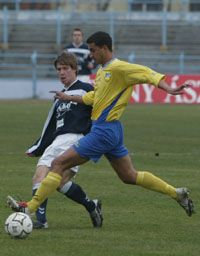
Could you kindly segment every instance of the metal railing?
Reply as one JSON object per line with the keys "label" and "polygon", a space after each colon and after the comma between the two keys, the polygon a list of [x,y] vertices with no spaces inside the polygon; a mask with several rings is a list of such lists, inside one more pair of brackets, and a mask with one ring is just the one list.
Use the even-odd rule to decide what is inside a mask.
{"label": "metal railing", "polygon": [[[120,4],[121,6],[122,1],[120,0],[84,0],[84,4],[82,0],[67,0],[69,1],[63,0],[0,0],[0,4],[3,5],[8,5],[10,9],[14,9],[14,10],[18,11],[21,9],[38,9],[36,10],[43,9],[41,10],[57,9],[60,5],[60,7],[64,7],[69,10],[73,10],[80,11],[83,9],[85,9],[84,6],[89,6],[93,5],[95,11],[105,11],[109,9],[110,7],[114,11],[116,11],[118,5]],[[124,11],[138,11],[138,7],[140,11],[148,11],[148,7],[150,6],[151,10],[162,10],[166,3],[169,4],[166,0],[123,0]],[[181,0],[181,5],[184,5],[186,0]],[[178,0],[173,0],[176,1]],[[189,0],[192,1],[194,0]]]}
{"label": "metal railing", "polygon": [[158,54],[152,55],[153,54],[145,55],[135,55],[133,51],[129,56],[128,59],[131,63],[135,63],[145,65],[150,67],[153,69],[157,70],[158,72],[172,74],[199,74],[200,66],[200,56],[198,56],[186,55],[183,51],[179,54],[175,54],[159,55]]}
{"label": "metal railing", "polygon": [[[72,12],[65,11],[60,8],[52,11],[33,11],[29,10],[25,11],[20,11],[20,8],[13,10],[9,10],[5,5],[3,9],[0,13],[0,25],[2,29],[0,29],[0,45],[2,49],[2,53],[0,50],[0,77],[26,77],[31,78],[34,98],[36,95],[37,80],[41,78],[56,78],[56,73],[52,64],[56,54],[47,54],[41,53],[36,50],[31,53],[23,52],[25,53],[10,52],[6,50],[9,49],[10,39],[9,37],[12,33],[12,26],[19,25],[34,25],[39,26],[42,24],[51,24],[55,31],[54,40],[55,49],[61,48],[63,39],[63,31],[65,26],[74,25],[74,26],[88,24],[96,29],[98,26],[105,27],[112,37],[115,45],[118,35],[117,28],[122,24],[128,24],[134,27],[138,20],[146,26],[153,24],[157,29],[159,26],[160,45],[156,45],[159,48],[167,49],[168,45],[168,29],[170,21],[174,21],[181,26],[188,22],[191,24],[200,24],[200,15],[187,13],[187,15],[182,16],[181,13],[169,13],[165,8],[163,12],[155,13],[150,13],[149,16],[145,13],[121,12],[112,11],[104,12],[83,12],[76,15]],[[132,50],[130,50],[127,54],[119,56],[121,58],[136,63],[146,65],[162,73],[181,74],[185,73],[194,74],[199,73],[200,67],[200,56],[194,56],[185,54],[184,51],[178,50],[178,54],[154,54],[150,53],[145,55],[139,54]],[[8,2],[22,3],[27,1],[12,0],[8,0]],[[135,3],[140,1],[133,0],[134,4]],[[0,3],[5,2],[0,0]],[[63,2],[61,1],[53,1],[56,2]],[[126,0],[130,3],[132,1]],[[152,16],[154,20],[152,22]]]}
{"label": "metal railing", "polygon": [[109,31],[114,41],[114,29],[116,18],[113,12],[109,13],[91,13],[85,12],[78,15],[74,18],[74,14],[70,12],[63,11],[60,7],[54,11],[35,11],[37,12],[29,11],[21,11],[16,16],[15,11],[8,10],[7,6],[4,6],[2,12],[0,12],[0,20],[2,24],[0,23],[2,33],[0,33],[0,43],[3,49],[7,49],[9,42],[9,36],[12,32],[10,27],[17,25],[21,25],[25,24],[27,25],[38,24],[36,25],[43,24],[50,24],[54,27],[56,32],[55,41],[56,48],[60,49],[62,38],[62,29],[64,25],[71,24],[75,24],[73,25],[85,23],[89,18],[92,26],[92,19],[98,19],[98,24],[105,24]]}
{"label": "metal railing", "polygon": [[[59,6],[67,8],[69,10],[73,10],[80,11],[83,9],[85,9],[84,6],[89,6],[93,5],[95,10],[104,11],[109,10],[110,7],[115,12],[120,3],[122,7],[122,0],[83,0],[85,1],[79,0],[67,0],[69,1],[63,0],[0,0],[0,6],[7,5],[11,9],[18,11],[21,9],[34,9],[41,10],[57,9]],[[159,0],[123,0],[124,11],[160,11],[166,8],[173,11],[173,5],[176,5],[176,8],[180,11],[184,9],[189,10],[195,11],[196,7],[199,11],[199,0]]]}
{"label": "metal railing", "polygon": [[[32,93],[34,99],[37,95],[36,94],[37,83],[39,79],[49,79],[56,78],[57,74],[53,65],[53,62],[57,54],[41,54],[35,51],[31,54],[25,53],[0,53],[0,78],[29,78],[32,82]],[[121,56],[121,58],[126,59],[130,62],[139,64],[146,65],[157,71],[162,73],[175,74],[199,74],[200,66],[200,57],[189,56],[182,53],[178,55],[168,55],[164,56],[152,55],[138,55],[133,52],[128,56]],[[21,59],[21,64],[17,63],[17,59]]]}
{"label": "metal railing", "polygon": [[51,24],[55,29],[55,44],[57,49],[61,48],[63,27],[72,24],[80,26],[86,24],[89,26],[94,27],[98,25],[100,27],[105,27],[112,37],[115,45],[115,32],[118,26],[119,26],[124,22],[134,25],[136,21],[143,20],[148,25],[155,21],[156,25],[160,25],[160,44],[163,48],[167,48],[168,42],[168,29],[170,21],[184,22],[195,23],[200,23],[200,16],[198,13],[194,14],[181,15],[180,13],[170,13],[165,9],[158,14],[152,13],[148,15],[144,13],[140,14],[127,12],[85,12],[76,14],[69,12],[64,11],[60,8],[54,11],[21,11],[16,16],[15,11],[8,10],[8,9],[5,5],[2,11],[0,11],[0,25],[2,29],[0,29],[0,42],[1,48],[6,49],[8,48],[9,40],[9,36],[12,32],[11,30],[12,26],[19,24],[26,24],[31,26],[31,24]]}

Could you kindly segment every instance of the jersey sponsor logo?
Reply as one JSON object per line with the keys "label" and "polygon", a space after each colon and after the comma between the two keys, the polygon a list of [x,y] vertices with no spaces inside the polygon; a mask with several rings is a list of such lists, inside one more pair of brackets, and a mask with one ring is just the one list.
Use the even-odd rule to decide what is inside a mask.
{"label": "jersey sponsor logo", "polygon": [[70,101],[69,103],[60,103],[60,104],[57,109],[56,117],[58,118],[62,117],[65,113],[72,110],[71,107],[73,105],[77,105],[77,103],[75,102]]}

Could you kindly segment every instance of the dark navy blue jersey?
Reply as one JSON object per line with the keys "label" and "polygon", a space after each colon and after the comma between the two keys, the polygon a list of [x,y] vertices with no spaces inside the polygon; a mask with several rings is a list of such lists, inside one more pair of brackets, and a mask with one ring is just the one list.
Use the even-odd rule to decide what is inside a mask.
{"label": "dark navy blue jersey", "polygon": [[[65,101],[56,100],[53,104],[49,112],[43,128],[42,133],[40,137],[26,152],[29,156],[38,156],[42,155],[45,149],[52,143],[56,136],[63,134],[69,133],[80,134],[86,134],[90,131],[91,125],[91,115],[92,107],[84,104],[77,103],[70,101]],[[82,82],[78,80],[67,89],[63,90],[66,94],[73,95],[79,95],[81,96],[90,91],[93,90],[93,86],[87,83]]]}
{"label": "dark navy blue jersey", "polygon": [[66,46],[65,49],[70,52],[75,54],[77,58],[78,64],[78,74],[81,75],[87,75],[92,73],[92,70],[87,66],[91,63],[95,64],[94,63],[93,59],[90,56],[90,52],[87,44],[83,43],[78,47],[75,47],[72,42],[72,44]]}
{"label": "dark navy blue jersey", "polygon": [[[55,133],[54,131],[55,136],[68,133],[84,134],[84,135],[88,133],[90,129],[91,125],[91,115],[92,107],[84,104],[77,103],[77,102],[57,100],[55,107],[56,128]],[[78,80],[73,84],[66,90],[65,91],[66,94],[71,95],[77,95],[81,96],[90,91],[94,89],[93,88],[90,84],[82,82]]]}

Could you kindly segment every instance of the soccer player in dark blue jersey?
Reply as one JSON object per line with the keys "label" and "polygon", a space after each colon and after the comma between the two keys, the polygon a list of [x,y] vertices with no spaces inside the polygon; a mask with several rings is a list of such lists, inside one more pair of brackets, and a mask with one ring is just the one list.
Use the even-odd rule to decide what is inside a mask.
{"label": "soccer player in dark blue jersey", "polygon": [[[33,195],[34,195],[41,182],[49,172],[52,160],[60,155],[90,131],[91,125],[91,107],[73,102],[66,102],[56,99],[50,110],[40,138],[26,152],[30,156],[41,156],[38,162],[35,174],[33,178]],[[77,95],[81,96],[88,92],[93,90],[92,86],[77,79],[78,66],[76,57],[73,53],[63,52],[54,62],[60,80],[64,86],[62,92],[69,95]],[[66,176],[64,175],[58,190],[66,196],[76,202],[83,205],[89,213],[94,227],[100,227],[102,224],[101,203],[98,199],[90,200],[86,195],[86,194],[80,186],[72,181],[73,176],[78,172],[79,166],[74,167],[69,169],[69,172]],[[36,212],[37,221],[33,222],[34,228],[48,228],[46,214],[47,200],[45,200]],[[70,181],[65,182],[65,178]]]}

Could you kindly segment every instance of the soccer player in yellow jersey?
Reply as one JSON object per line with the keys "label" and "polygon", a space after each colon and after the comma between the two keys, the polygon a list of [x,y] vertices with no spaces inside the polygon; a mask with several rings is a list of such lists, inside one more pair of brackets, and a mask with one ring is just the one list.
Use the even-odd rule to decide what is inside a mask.
{"label": "soccer player in yellow jersey", "polygon": [[36,211],[40,204],[53,192],[57,189],[61,181],[64,171],[71,169],[73,166],[80,165],[90,160],[97,162],[104,154],[119,177],[124,183],[141,186],[147,189],[165,194],[176,200],[189,216],[193,215],[194,209],[193,203],[189,196],[188,188],[176,188],[147,171],[139,171],[134,168],[127,149],[124,145],[123,140],[123,129],[119,119],[129,101],[131,94],[133,85],[145,83],[151,84],[173,95],[177,95],[183,93],[184,88],[188,86],[184,84],[174,89],[169,86],[165,81],[165,76],[156,72],[149,68],[144,66],[129,63],[117,59],[113,57],[112,46],[112,40],[109,34],[100,31],[93,34],[87,40],[91,54],[97,64],[101,64],[96,76],[94,91],[88,92],[83,96],[71,95],[67,95],[61,92],[54,91],[56,99],[60,99],[69,102],[77,102],[92,106],[93,108],[91,117],[93,122],[91,132],[81,139],[74,145],[60,156],[54,159],[52,163],[51,170],[46,178],[42,181],[41,185],[32,199],[28,202],[18,202],[10,196],[8,196],[8,203],[13,210],[29,213]]}

